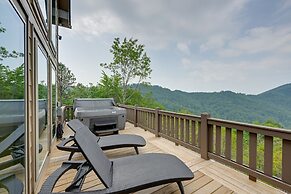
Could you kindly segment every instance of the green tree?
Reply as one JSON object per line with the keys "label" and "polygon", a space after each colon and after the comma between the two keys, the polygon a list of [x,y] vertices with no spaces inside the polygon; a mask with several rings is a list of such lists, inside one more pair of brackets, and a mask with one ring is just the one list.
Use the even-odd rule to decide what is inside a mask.
{"label": "green tree", "polygon": [[44,80],[42,81],[38,84],[38,98],[41,99],[47,99],[47,90],[48,92],[47,86]]}
{"label": "green tree", "polygon": [[120,103],[122,98],[121,99],[122,93],[121,80],[120,76],[117,75],[109,76],[103,71],[102,72],[102,76],[98,85],[98,91],[99,97],[104,98],[109,98],[107,97],[113,98],[118,103]]}
{"label": "green tree", "polygon": [[114,76],[117,76],[121,78],[121,82],[122,90],[120,102],[125,103],[133,96],[127,94],[129,87],[129,85],[132,80],[137,78],[137,87],[143,81],[150,76],[152,70],[150,67],[150,59],[147,55],[144,49],[145,45],[139,44],[137,39],[132,39],[127,40],[125,37],[121,43],[119,38],[115,38],[111,47],[110,51],[113,55],[113,62],[109,63],[101,63],[100,66],[110,70]]}
{"label": "green tree", "polygon": [[70,69],[66,67],[63,63],[59,63],[58,68],[57,80],[59,97],[60,103],[62,105],[64,99],[70,97],[68,96],[69,90],[76,82],[76,79],[74,74],[72,73]]}
{"label": "green tree", "polygon": [[0,64],[0,99],[20,99],[24,98],[24,64],[20,65],[21,66],[14,68],[16,69],[10,69],[9,66],[5,66],[2,64]]}
{"label": "green tree", "polygon": [[[17,52],[13,50],[12,52],[9,52],[4,46],[0,45],[0,95],[0,99],[19,99],[24,98],[24,64],[23,64],[19,66],[14,69],[10,69],[10,67],[3,64],[3,60],[7,58],[14,58],[23,57],[24,55],[23,53]],[[1,21],[0,24],[0,33],[5,33],[6,29],[5,28],[1,26]]]}
{"label": "green tree", "polygon": [[265,121],[266,122],[261,123],[257,121],[254,122],[254,124],[266,126],[278,128],[283,128],[283,126],[278,122],[271,118],[270,118]]}

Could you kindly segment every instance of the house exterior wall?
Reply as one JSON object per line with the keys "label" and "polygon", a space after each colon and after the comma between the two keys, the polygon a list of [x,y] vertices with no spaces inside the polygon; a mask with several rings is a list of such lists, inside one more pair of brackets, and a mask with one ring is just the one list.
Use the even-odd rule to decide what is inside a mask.
{"label": "house exterior wall", "polygon": [[[13,133],[19,126],[24,125],[23,136],[17,141],[12,143],[10,147],[6,149],[4,154],[0,154],[0,164],[3,168],[0,171],[0,177],[9,174],[15,174],[17,178],[23,182],[24,188],[24,193],[35,193],[37,189],[40,178],[50,156],[50,148],[55,136],[56,108],[57,100],[56,79],[58,60],[58,28],[57,5],[60,0],[3,0],[0,4],[3,10],[8,12],[0,11],[0,26],[3,30],[0,34],[0,46],[6,49],[8,53],[1,52],[0,65],[0,101],[7,110],[0,109],[0,143],[5,141],[7,137]],[[23,146],[24,157],[18,163],[5,167],[1,164],[17,157],[11,150],[11,146]],[[16,118],[20,119],[18,123],[12,122],[8,123],[9,119],[13,122]],[[8,79],[9,75],[15,75],[14,78]]]}

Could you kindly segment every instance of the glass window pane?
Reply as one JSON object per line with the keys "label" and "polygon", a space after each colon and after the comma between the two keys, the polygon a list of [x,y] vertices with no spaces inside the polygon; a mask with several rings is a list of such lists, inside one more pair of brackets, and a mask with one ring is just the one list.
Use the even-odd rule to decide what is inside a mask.
{"label": "glass window pane", "polygon": [[54,46],[55,47],[56,47],[57,39],[57,16],[56,18],[57,13],[56,0],[53,0],[52,3],[52,31],[51,29],[52,33],[52,42]]}
{"label": "glass window pane", "polygon": [[37,150],[36,157],[37,155],[36,164],[36,168],[38,173],[39,173],[48,153],[49,137],[49,132],[47,127],[48,121],[48,116],[47,101],[48,97],[47,70],[47,59],[42,51],[40,47],[38,47],[38,51],[37,55],[38,63],[38,99],[37,104],[38,102],[38,113],[37,111],[38,118],[37,122],[39,130],[36,131],[36,138],[37,136],[36,143],[36,152]]}
{"label": "glass window pane", "polygon": [[57,101],[56,94],[57,96],[56,89],[56,73],[54,69],[52,67],[52,80],[51,78],[52,82],[52,137],[55,137],[56,133],[56,121],[57,113],[56,115],[57,107]]}
{"label": "glass window pane", "polygon": [[[25,25],[8,0],[1,0],[0,3],[0,76],[0,146],[3,150],[0,154],[0,182],[3,181],[4,176],[13,174],[24,183],[25,177],[25,138],[25,108],[24,104],[25,100],[25,82],[24,75],[25,71],[24,62],[24,33]],[[7,193],[4,189],[0,189],[0,193]]]}
{"label": "glass window pane", "polygon": [[52,25],[52,42],[55,48],[56,48],[56,40],[57,42],[56,35],[56,25]]}
{"label": "glass window pane", "polygon": [[47,9],[48,11],[47,6],[47,0],[38,0],[38,3],[40,7],[43,17],[45,21],[46,24],[47,22],[47,12],[48,14]]}

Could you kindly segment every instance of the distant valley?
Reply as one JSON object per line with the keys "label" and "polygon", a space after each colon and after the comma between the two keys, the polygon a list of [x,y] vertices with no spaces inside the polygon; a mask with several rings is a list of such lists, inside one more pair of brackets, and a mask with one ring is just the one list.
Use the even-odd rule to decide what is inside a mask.
{"label": "distant valley", "polygon": [[287,84],[267,91],[257,95],[249,95],[227,91],[207,93],[203,92],[196,92],[190,93],[177,90],[173,91],[159,86],[147,86],[141,85],[140,90],[142,94],[146,94],[151,93],[152,97],[165,107],[168,110],[177,112],[186,111],[199,116],[202,112],[206,112],[210,113],[212,117],[230,120],[252,123],[256,121],[260,122],[264,122],[269,119],[272,119],[280,123],[285,128],[291,129],[291,84]]}

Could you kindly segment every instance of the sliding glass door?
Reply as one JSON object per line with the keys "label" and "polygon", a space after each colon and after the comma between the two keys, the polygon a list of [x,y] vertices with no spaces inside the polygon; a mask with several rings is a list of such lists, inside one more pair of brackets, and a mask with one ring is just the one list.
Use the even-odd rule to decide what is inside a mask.
{"label": "sliding glass door", "polygon": [[[26,72],[24,56],[25,49],[25,24],[12,5],[8,0],[1,0],[0,3],[0,183],[7,180],[7,176],[20,181],[25,185],[25,148],[26,144],[25,135],[26,131],[25,80],[25,72]],[[0,194],[4,191],[0,189]]]}

